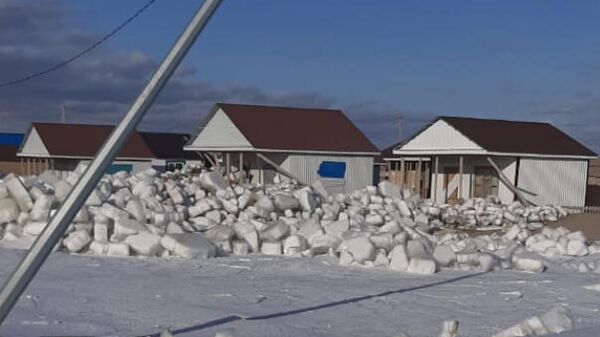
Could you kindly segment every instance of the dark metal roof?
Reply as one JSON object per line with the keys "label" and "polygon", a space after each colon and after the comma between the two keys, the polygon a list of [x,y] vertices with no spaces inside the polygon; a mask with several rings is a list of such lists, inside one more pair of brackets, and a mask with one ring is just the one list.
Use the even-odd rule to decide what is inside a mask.
{"label": "dark metal roof", "polygon": [[597,156],[594,152],[559,129],[548,123],[499,120],[443,116],[438,118],[446,122],[474,142],[486,150],[492,152],[518,153],[529,154],[556,155],[591,156]]}
{"label": "dark metal roof", "polygon": [[363,133],[349,120],[342,111],[338,110],[310,108],[300,108],[254,105],[249,105],[218,103],[217,107],[221,108],[253,146],[260,149],[306,151],[342,152],[379,153],[377,149]]}
{"label": "dark metal roof", "polygon": [[[33,123],[32,126],[39,134],[50,155],[54,157],[94,157],[115,126],[106,125],[68,124],[52,123]],[[184,134],[146,132],[134,131],[124,145],[116,158],[163,159],[196,159],[197,155],[183,151],[183,145],[189,136]]]}
{"label": "dark metal roof", "polygon": [[18,162],[21,160],[16,156],[18,149],[18,147],[13,145],[0,145],[0,161],[7,162]]}
{"label": "dark metal roof", "polygon": [[185,159],[196,160],[200,158],[195,152],[185,151],[182,149],[190,137],[188,134],[170,133],[148,132],[139,132],[145,142],[156,158],[167,159]]}

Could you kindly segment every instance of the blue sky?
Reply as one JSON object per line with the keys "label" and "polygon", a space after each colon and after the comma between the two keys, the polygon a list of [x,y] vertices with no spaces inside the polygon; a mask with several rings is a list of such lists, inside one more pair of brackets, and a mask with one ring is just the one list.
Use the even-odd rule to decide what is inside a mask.
{"label": "blue sky", "polygon": [[[298,103],[299,97],[307,97],[305,105],[324,105],[343,109],[381,148],[397,139],[396,118],[401,113],[405,118],[403,130],[405,136],[436,115],[455,115],[552,122],[595,150],[600,151],[600,136],[596,130],[599,122],[600,95],[596,89],[600,83],[600,19],[600,2],[594,1],[357,1],[225,0],[182,66],[190,72],[180,81],[199,83],[215,88],[245,88],[260,91],[264,101],[287,102],[280,97],[294,96],[289,103]],[[154,61],[160,60],[201,2],[197,0],[158,1],[149,10],[97,52],[107,56],[117,52],[138,53]],[[56,2],[62,9],[63,25],[95,35],[109,31],[144,4],[147,0],[64,0]],[[199,121],[205,111],[198,111],[195,118]],[[222,99],[217,92],[212,98]],[[198,110],[207,109],[199,103]]]}

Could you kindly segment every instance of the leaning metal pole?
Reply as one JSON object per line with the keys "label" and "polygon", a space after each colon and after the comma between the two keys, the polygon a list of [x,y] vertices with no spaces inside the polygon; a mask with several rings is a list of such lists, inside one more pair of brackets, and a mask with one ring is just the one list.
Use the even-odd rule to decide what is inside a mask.
{"label": "leaning metal pole", "polygon": [[63,204],[37,239],[11,276],[6,282],[0,292],[0,325],[1,325],[23,292],[27,287],[66,230],[78,211],[87,199],[122,146],[152,104],[196,39],[220,4],[222,0],[206,0],[186,28],[123,119],[113,131],[87,169],[83,174],[66,199]]}

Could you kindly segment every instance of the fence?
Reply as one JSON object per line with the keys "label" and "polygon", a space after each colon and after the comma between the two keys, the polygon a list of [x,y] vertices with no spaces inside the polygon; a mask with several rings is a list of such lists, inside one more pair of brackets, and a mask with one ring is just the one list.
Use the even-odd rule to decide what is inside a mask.
{"label": "fence", "polygon": [[600,206],[589,206],[581,207],[563,206],[563,207],[569,214],[590,213],[595,214],[600,213]]}

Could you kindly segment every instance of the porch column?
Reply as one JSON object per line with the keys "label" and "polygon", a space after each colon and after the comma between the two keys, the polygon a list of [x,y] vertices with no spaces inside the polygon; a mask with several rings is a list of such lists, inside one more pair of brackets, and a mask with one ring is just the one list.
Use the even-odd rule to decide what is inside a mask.
{"label": "porch column", "polygon": [[431,175],[430,175],[432,167],[432,163],[430,159],[429,161],[424,162],[424,171],[423,178],[422,197],[424,198],[428,198],[427,192],[430,190],[431,182]]}
{"label": "porch column", "polygon": [[421,178],[422,162],[421,158],[419,158],[417,164],[415,182],[415,188],[418,195],[421,196]]}
{"label": "porch column", "polygon": [[226,167],[225,170],[227,178],[228,181],[230,173],[231,172],[230,161],[230,154],[228,151],[225,155],[225,163]]}
{"label": "porch column", "polygon": [[257,183],[261,184],[262,186],[263,182],[263,171],[261,167],[260,166],[260,161],[258,156],[255,152],[256,159],[257,175]]}
{"label": "porch column", "polygon": [[21,156],[20,161],[21,165],[20,168],[20,172],[21,176],[23,176],[25,171],[24,164],[24,160]]}
{"label": "porch column", "polygon": [[432,179],[432,189],[433,199],[434,203],[437,202],[437,188],[438,182],[439,162],[439,156],[435,156],[434,161],[435,159],[434,166],[434,173]]}
{"label": "porch column", "polygon": [[242,181],[244,179],[245,173],[244,169],[243,168],[243,152],[239,152],[239,176],[238,183]]}
{"label": "porch column", "polygon": [[27,157],[27,175],[30,175],[31,173],[31,158],[29,157]]}
{"label": "porch column", "polygon": [[461,199],[462,199],[463,195],[463,184],[464,160],[463,156],[459,156],[459,179],[458,194],[458,198]]}
{"label": "porch column", "polygon": [[404,158],[401,158],[400,161],[400,186],[403,190],[404,187],[405,181],[405,165]]}
{"label": "porch column", "polygon": [[390,181],[391,176],[390,171],[391,173],[391,161],[389,161],[385,163],[386,171],[385,176],[386,176],[388,181]]}
{"label": "porch column", "polygon": [[214,153],[214,155],[213,159],[215,163],[215,170],[219,170],[219,172],[221,168],[218,160],[218,154],[216,153]]}

